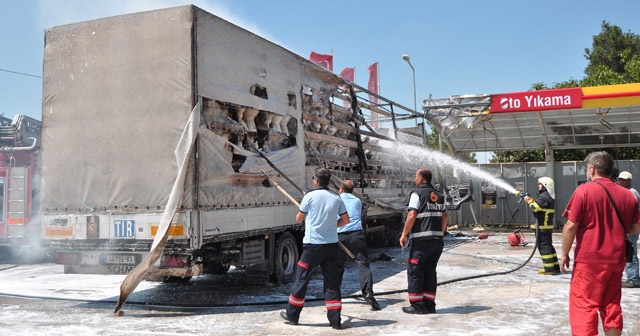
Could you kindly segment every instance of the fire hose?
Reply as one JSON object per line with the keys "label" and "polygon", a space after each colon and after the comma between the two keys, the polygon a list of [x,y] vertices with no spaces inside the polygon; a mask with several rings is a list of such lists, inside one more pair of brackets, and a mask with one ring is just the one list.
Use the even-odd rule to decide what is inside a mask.
{"label": "fire hose", "polygon": [[[514,268],[510,270],[479,275],[464,277],[445,281],[437,284],[439,285],[443,285],[461,281],[479,278],[491,276],[508,274],[516,271],[520,269],[526,265],[533,257],[538,247],[539,243],[539,225],[536,221],[535,232],[535,237],[536,237],[534,246],[531,253],[527,259],[521,264]],[[522,200],[526,201],[525,197],[530,197],[526,194],[516,193],[516,196],[520,198],[518,202],[519,204]]]}
{"label": "fire hose", "polygon": [[[536,236],[535,244],[530,255],[523,263],[512,269],[505,271],[476,275],[452,279],[436,283],[438,287],[439,286],[449,284],[461,281],[469,280],[486,277],[492,276],[509,274],[518,270],[525,266],[533,257],[538,247],[539,243],[539,225],[536,221],[535,232],[535,238]],[[523,199],[528,205],[532,200],[528,194],[516,192],[516,196],[521,198],[518,201],[519,204]],[[376,296],[383,295],[387,295],[401,293],[408,291],[406,290],[401,290],[381,292],[376,292],[375,294]],[[528,196],[531,200],[530,202],[527,198]],[[354,295],[353,298],[358,297],[357,295]]]}

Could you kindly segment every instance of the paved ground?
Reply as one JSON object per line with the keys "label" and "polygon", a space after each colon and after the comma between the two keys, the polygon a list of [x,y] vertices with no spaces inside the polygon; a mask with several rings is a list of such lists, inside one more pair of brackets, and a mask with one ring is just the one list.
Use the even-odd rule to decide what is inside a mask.
{"label": "paved ground", "polygon": [[[358,292],[356,267],[349,267],[344,283],[343,318],[345,330],[333,331],[328,325],[322,300],[318,299],[322,291],[321,277],[317,274],[311,283],[299,326],[285,325],[277,313],[285,307],[289,286],[267,286],[254,284],[239,270],[232,270],[227,275],[200,277],[187,284],[163,284],[143,281],[124,306],[125,316],[115,317],[112,313],[123,276],[63,275],[61,266],[50,264],[0,265],[0,329],[11,335],[233,335],[324,335],[329,334],[376,335],[568,335],[568,293],[570,274],[554,276],[537,275],[541,262],[537,252],[529,263],[515,272],[458,281],[465,277],[507,272],[523,264],[531,254],[533,242],[527,246],[511,247],[507,241],[507,233],[491,233],[488,239],[476,240],[463,237],[448,241],[438,269],[440,285],[437,295],[437,314],[420,316],[401,313],[401,307],[407,305],[406,286],[406,255],[397,248],[371,250],[375,287],[382,310],[373,312],[362,300],[351,297]],[[623,335],[640,335],[640,322],[635,318],[640,312],[640,289],[623,289],[623,303],[625,320]],[[379,260],[381,256],[390,256],[391,260]],[[561,236],[555,235],[554,241],[559,244]]]}

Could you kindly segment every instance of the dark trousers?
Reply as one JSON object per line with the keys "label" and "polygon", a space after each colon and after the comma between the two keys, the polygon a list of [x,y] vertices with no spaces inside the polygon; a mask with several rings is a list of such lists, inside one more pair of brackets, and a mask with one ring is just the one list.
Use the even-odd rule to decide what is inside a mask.
{"label": "dark trousers", "polygon": [[550,272],[559,272],[560,270],[557,254],[552,242],[552,237],[553,229],[546,229],[544,230],[539,230],[537,239],[539,244],[538,248],[543,262],[543,267],[545,271]]}
{"label": "dark trousers", "polygon": [[444,244],[443,239],[424,239],[422,240],[412,240],[408,262],[408,290],[409,300],[412,306],[416,306],[420,308],[435,308],[435,304],[437,281],[437,274],[436,270],[438,262],[443,250]]}
{"label": "dark trousers", "polygon": [[338,256],[339,248],[337,243],[332,244],[305,244],[296,270],[296,279],[292,287],[286,311],[288,317],[291,321],[298,322],[300,314],[303,308],[309,280],[317,267],[320,266],[323,274],[324,290],[324,296],[327,313],[327,317],[331,325],[340,323],[341,305],[340,280],[338,276]]}
{"label": "dark trousers", "polygon": [[[369,294],[373,295],[373,280],[369,262],[365,236],[362,231],[358,230],[338,234],[339,241],[357,257],[354,260],[357,265],[359,274],[360,288],[363,296]],[[341,283],[342,281],[344,272],[349,256],[340,248],[338,260],[339,262],[339,276]]]}

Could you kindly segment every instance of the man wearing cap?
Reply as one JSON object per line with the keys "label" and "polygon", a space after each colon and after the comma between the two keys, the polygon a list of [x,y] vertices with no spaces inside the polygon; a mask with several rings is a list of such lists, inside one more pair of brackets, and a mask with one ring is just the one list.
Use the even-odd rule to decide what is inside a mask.
{"label": "man wearing cap", "polygon": [[[640,288],[640,281],[639,266],[637,254],[637,243],[639,235],[638,233],[626,237],[632,243],[634,250],[634,256],[632,262],[627,262],[625,268],[625,272],[627,276],[627,282],[623,282],[622,286],[626,288]],[[636,198],[640,205],[640,195],[637,190],[631,187],[632,178],[632,174],[627,171],[622,171],[618,176],[618,184],[628,189]]]}

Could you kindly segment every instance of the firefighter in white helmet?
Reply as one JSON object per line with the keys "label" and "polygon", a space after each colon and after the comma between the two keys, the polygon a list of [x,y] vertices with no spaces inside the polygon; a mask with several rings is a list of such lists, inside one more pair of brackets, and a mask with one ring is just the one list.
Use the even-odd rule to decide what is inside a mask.
{"label": "firefighter in white helmet", "polygon": [[523,197],[525,201],[533,211],[536,218],[537,222],[530,227],[535,230],[538,226],[537,235],[538,247],[543,263],[543,268],[538,271],[539,274],[553,275],[560,273],[560,269],[557,254],[552,242],[552,235],[554,227],[555,201],[555,196],[554,181],[548,177],[540,177],[538,180],[538,196],[535,200],[531,197],[527,196]]}

